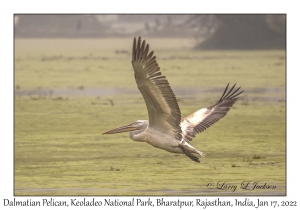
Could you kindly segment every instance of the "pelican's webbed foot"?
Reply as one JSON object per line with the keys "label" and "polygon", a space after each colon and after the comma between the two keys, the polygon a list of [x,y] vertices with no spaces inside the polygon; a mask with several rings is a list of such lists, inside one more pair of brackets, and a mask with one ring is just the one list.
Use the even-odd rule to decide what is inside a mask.
{"label": "pelican's webbed foot", "polygon": [[202,152],[198,150],[197,149],[197,153],[203,157],[207,156]]}

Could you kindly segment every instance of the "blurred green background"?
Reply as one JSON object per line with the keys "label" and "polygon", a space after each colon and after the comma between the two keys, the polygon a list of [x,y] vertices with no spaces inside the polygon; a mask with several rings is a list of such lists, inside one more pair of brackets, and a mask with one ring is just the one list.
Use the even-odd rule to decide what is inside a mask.
{"label": "blurred green background", "polygon": [[[15,195],[138,195],[203,194],[207,193],[218,194],[228,192],[206,189],[205,184],[211,182],[225,181],[236,185],[245,180],[266,182],[277,186],[276,190],[267,190],[264,194],[285,193],[285,52],[280,50],[272,51],[197,51],[176,49],[176,40],[148,40],[152,49],[156,49],[157,59],[163,73],[166,77],[178,98],[183,117],[218,100],[228,82],[237,83],[245,90],[246,98],[237,102],[225,118],[194,139],[192,145],[206,153],[207,157],[201,159],[201,164],[196,164],[183,155],[172,154],[152,147],[144,143],[138,143],[131,141],[127,133],[102,136],[101,133],[110,129],[133,122],[138,119],[148,119],[146,107],[134,80],[130,53],[116,53],[117,49],[122,50],[133,42],[128,39],[113,40],[109,39],[89,40],[38,40],[20,39],[15,42]],[[175,49],[162,50],[164,45],[173,45]],[[239,190],[238,193],[262,193],[263,190],[247,192]],[[108,43],[110,46],[102,50],[101,46]]]}
{"label": "blurred green background", "polygon": [[[143,36],[150,45],[150,50],[154,50],[163,75],[166,76],[177,98],[183,117],[218,100],[228,82],[241,86],[247,96],[236,103],[226,117],[204,132],[200,134],[192,141],[192,145],[206,154],[206,158],[200,158],[201,164],[193,162],[184,155],[168,153],[144,143],[133,142],[127,133],[112,135],[101,135],[101,133],[113,128],[134,122],[139,119],[148,119],[145,103],[136,86],[131,63],[131,53],[133,36],[93,38],[33,38],[24,37],[19,30],[15,40],[14,86],[15,90],[14,191],[15,195],[246,195],[285,195],[286,191],[286,62],[285,49],[246,49],[198,50],[194,48],[196,41],[188,37],[163,37]],[[244,190],[239,187],[243,181],[255,182],[277,187],[273,189]],[[215,189],[218,182],[238,186],[237,191]],[[208,188],[207,183],[213,183],[214,187]]]}

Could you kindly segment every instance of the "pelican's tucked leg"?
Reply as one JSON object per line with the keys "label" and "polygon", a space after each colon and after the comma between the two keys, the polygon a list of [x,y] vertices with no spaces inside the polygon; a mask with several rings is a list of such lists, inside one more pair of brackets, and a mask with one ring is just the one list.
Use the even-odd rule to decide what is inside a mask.
{"label": "pelican's tucked leg", "polygon": [[192,160],[196,162],[200,163],[199,159],[187,150],[186,150],[182,144],[179,144],[179,146],[186,156],[190,158]]}
{"label": "pelican's tucked leg", "polygon": [[202,152],[196,149],[185,141],[183,138],[180,142],[181,145],[186,146],[192,151],[198,154],[203,157],[205,157],[205,154]]}

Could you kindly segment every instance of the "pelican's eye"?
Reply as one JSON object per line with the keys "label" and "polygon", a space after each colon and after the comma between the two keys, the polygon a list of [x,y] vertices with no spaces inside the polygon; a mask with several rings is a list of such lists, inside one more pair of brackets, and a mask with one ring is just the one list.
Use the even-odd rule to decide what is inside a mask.
{"label": "pelican's eye", "polygon": [[139,121],[137,121],[136,123],[135,121],[135,126],[140,127],[141,126],[143,122]]}

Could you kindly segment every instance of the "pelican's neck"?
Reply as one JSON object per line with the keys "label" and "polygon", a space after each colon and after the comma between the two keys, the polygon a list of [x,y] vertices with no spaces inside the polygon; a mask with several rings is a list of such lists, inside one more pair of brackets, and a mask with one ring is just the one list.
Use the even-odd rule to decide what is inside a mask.
{"label": "pelican's neck", "polygon": [[144,122],[141,127],[140,126],[138,130],[131,131],[130,134],[130,138],[135,141],[139,141],[143,142],[146,140],[141,136],[143,136],[143,132],[147,129],[148,129],[148,121],[146,120],[144,120]]}

